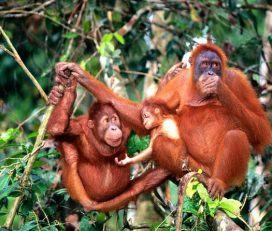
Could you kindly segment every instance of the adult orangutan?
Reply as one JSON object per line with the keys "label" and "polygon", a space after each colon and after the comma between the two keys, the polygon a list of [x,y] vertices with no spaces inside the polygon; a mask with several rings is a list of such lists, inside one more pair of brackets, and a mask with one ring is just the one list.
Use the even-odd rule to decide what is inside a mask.
{"label": "adult orangutan", "polygon": [[[271,138],[269,122],[258,100],[254,91],[247,80],[245,75],[239,70],[227,67],[227,58],[221,49],[215,45],[210,44],[202,44],[193,50],[191,59],[192,65],[189,70],[185,69],[180,71],[176,77],[171,80],[162,88],[157,93],[154,98],[163,102],[171,110],[176,109],[179,119],[179,126],[181,137],[185,142],[188,151],[190,168],[196,170],[200,168],[209,176],[208,185],[208,190],[211,196],[215,197],[224,195],[225,190],[233,186],[240,185],[244,179],[250,154],[250,144],[258,153],[262,153],[265,145],[269,143]],[[81,85],[82,85],[98,98],[104,102],[111,102],[114,107],[117,111],[121,119],[129,123],[132,128],[141,133],[145,132],[144,128],[141,122],[140,112],[142,105],[117,96],[100,82],[95,79],[88,73],[80,68],[77,64],[71,63],[59,63],[59,70],[61,75],[65,75],[64,71],[68,69]],[[157,145],[168,145],[166,143]]]}
{"label": "adult orangutan", "polygon": [[[63,178],[64,184],[72,198],[80,203],[87,211],[94,208],[96,202],[100,202],[98,210],[107,211],[120,208],[124,206],[141,192],[145,192],[155,187],[163,182],[170,174],[168,171],[158,168],[149,171],[134,180],[130,181],[130,175],[129,166],[119,166],[114,163],[114,158],[121,159],[125,157],[126,149],[125,145],[130,133],[130,128],[120,118],[116,110],[112,107],[110,103],[103,103],[97,102],[89,109],[89,115],[80,116],[74,119],[70,118],[74,101],[76,97],[76,79],[66,79],[58,75],[56,77],[56,86],[54,86],[49,96],[50,103],[55,105],[47,127],[47,131],[58,143],[57,147],[62,155],[62,162]],[[118,200],[113,200],[109,203],[103,204],[101,202],[111,199],[118,196]],[[64,93],[59,85],[66,86]]]}

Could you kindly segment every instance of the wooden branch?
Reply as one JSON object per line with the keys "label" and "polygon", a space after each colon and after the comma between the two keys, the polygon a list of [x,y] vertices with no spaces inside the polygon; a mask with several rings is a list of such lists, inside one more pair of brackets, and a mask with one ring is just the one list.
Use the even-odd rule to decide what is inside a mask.
{"label": "wooden branch", "polygon": [[180,231],[182,227],[182,223],[183,209],[184,197],[186,193],[186,191],[188,184],[192,178],[198,176],[196,175],[200,175],[196,172],[189,172],[180,179],[179,188],[178,205],[177,209],[176,222],[176,230],[179,231]]}
{"label": "wooden branch", "polygon": [[[53,110],[54,106],[50,105],[47,109],[45,113],[44,117],[38,131],[38,135],[35,142],[32,152],[29,156],[29,158],[20,182],[21,188],[21,195],[16,198],[13,204],[8,213],[6,221],[4,227],[8,228],[6,229],[11,229],[13,222],[24,196],[25,190],[28,185],[28,180],[35,161],[39,151],[42,146],[42,144],[46,131],[46,127],[49,119]],[[35,78],[30,72],[25,65],[21,59],[18,53],[14,47],[10,40],[0,25],[0,32],[1,32],[12,51],[12,55],[9,50],[2,46],[6,52],[10,54],[22,68],[24,71],[32,81],[39,91],[42,97],[45,99],[46,103],[48,102],[47,96]]]}
{"label": "wooden branch", "polygon": [[[8,44],[11,50],[12,50],[13,56],[12,56],[15,60],[22,68],[27,75],[31,80],[35,86],[38,90],[42,97],[45,101],[47,103],[48,103],[48,99],[46,94],[43,90],[38,82],[25,65],[20,57],[18,53],[11,42],[9,38],[5,32],[0,25],[0,31],[4,38]],[[7,52],[8,51],[4,49],[4,51],[5,51]],[[8,53],[11,55],[9,52]]]}
{"label": "wooden branch", "polygon": [[28,184],[28,180],[31,173],[32,168],[38,154],[39,148],[41,148],[45,133],[46,133],[46,127],[54,107],[53,105],[50,105],[47,109],[41,124],[38,131],[38,135],[35,142],[33,149],[33,152],[31,153],[21,179],[21,195],[16,198],[12,206],[9,211],[4,227],[8,229],[11,229],[15,217],[21,202],[22,202],[24,196],[25,190]]}
{"label": "wooden branch", "polygon": [[213,226],[214,230],[218,231],[229,230],[241,231],[244,229],[242,229],[230,218],[222,211],[220,210],[219,209],[216,213],[216,214],[213,221]]}

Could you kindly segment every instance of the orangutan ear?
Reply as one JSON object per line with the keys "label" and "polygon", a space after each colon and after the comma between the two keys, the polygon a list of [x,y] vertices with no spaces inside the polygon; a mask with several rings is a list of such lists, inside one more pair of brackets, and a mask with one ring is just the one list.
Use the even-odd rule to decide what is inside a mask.
{"label": "orangutan ear", "polygon": [[92,129],[93,127],[94,129],[94,121],[92,120],[88,120],[88,125],[87,123],[88,128]]}
{"label": "orangutan ear", "polygon": [[154,111],[156,115],[157,114],[160,114],[161,110],[160,112],[160,108],[156,107]]}

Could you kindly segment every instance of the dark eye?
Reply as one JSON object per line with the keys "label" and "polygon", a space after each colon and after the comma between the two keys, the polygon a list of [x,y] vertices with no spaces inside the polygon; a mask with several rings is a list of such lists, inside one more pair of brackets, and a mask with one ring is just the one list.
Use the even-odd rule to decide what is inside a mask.
{"label": "dark eye", "polygon": [[112,117],[112,122],[116,122],[117,121],[117,117],[115,116]]}
{"label": "dark eye", "polygon": [[148,116],[149,115],[145,114],[144,113],[143,118],[148,118]]}
{"label": "dark eye", "polygon": [[203,61],[201,64],[201,67],[204,68],[208,67],[208,62],[207,61]]}
{"label": "dark eye", "polygon": [[109,123],[109,118],[105,118],[104,122],[105,121],[107,123]]}
{"label": "dark eye", "polygon": [[212,64],[212,68],[218,68],[219,66],[220,65],[216,62],[213,62]]}

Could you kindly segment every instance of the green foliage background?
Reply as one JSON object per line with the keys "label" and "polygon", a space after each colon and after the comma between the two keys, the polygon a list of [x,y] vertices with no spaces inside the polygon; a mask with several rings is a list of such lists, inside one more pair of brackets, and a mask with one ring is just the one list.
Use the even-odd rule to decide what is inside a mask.
{"label": "green foliage background", "polygon": [[[28,0],[8,1],[0,0],[0,24],[6,32],[26,65],[45,91],[49,93],[54,81],[54,65],[60,61],[73,61],[79,63],[88,71],[103,81],[103,75],[117,75],[128,82],[126,89],[128,95],[131,99],[139,101],[143,99],[143,88],[149,62],[156,62],[160,65],[154,79],[159,79],[171,66],[181,60],[184,54],[192,49],[194,38],[212,35],[218,45],[224,48],[230,59],[229,65],[243,69],[259,95],[263,91],[259,86],[259,67],[262,54],[262,40],[266,38],[271,41],[272,35],[264,33],[265,8],[271,6],[271,0],[255,1],[251,0],[167,1],[152,0],[148,1],[108,1],[88,0],[83,8],[83,1],[61,0],[42,1]],[[0,130],[1,134],[0,143],[0,225],[4,224],[7,212],[21,189],[19,181],[33,147],[38,128],[41,122],[45,104],[33,84],[12,57],[0,49]],[[25,197],[14,223],[13,230],[65,230],[65,219],[68,214],[77,214],[80,219],[80,230],[101,230],[106,227],[110,230],[120,230],[123,226],[123,211],[106,214],[93,212],[86,213],[70,199],[66,191],[58,181],[60,154],[53,147],[41,150],[32,171]],[[261,196],[265,202],[260,204],[261,211],[267,211],[260,223],[261,230],[271,230],[272,199],[271,178],[266,179],[263,175],[257,175],[255,169],[259,163],[256,157],[251,159],[245,185],[241,188],[228,193],[226,197],[237,199],[245,203],[242,215],[246,221],[250,212],[249,203],[254,197]],[[189,230],[209,230],[206,212],[201,214],[197,212],[185,214],[185,227]],[[166,209],[157,222],[151,223],[150,228],[156,230],[160,224],[167,230],[171,229],[173,212],[170,207]],[[148,142],[148,137],[141,140],[133,135],[128,144],[129,153],[134,153],[145,148]],[[140,10],[144,11],[128,33],[122,36],[117,31]],[[86,112],[93,98],[88,94],[76,111],[75,116]],[[263,158],[267,172],[272,171],[268,164],[271,157],[271,149],[268,147]],[[177,195],[177,188],[173,183],[169,183],[173,201]],[[199,199],[188,205],[187,211],[194,209]],[[0,35],[0,45],[9,48],[4,40]],[[157,15],[162,18],[160,22],[151,20]],[[254,9],[254,5],[263,5],[263,9]],[[76,22],[82,9],[82,13],[78,26]],[[105,60],[105,66],[101,67],[101,57]],[[270,115],[270,102],[266,107]],[[83,89],[79,88],[79,95],[83,94]],[[159,44],[154,44],[155,39],[159,40]],[[116,66],[121,70],[116,73]]]}

